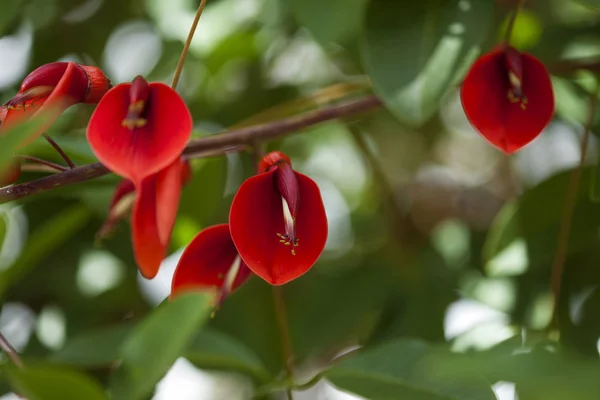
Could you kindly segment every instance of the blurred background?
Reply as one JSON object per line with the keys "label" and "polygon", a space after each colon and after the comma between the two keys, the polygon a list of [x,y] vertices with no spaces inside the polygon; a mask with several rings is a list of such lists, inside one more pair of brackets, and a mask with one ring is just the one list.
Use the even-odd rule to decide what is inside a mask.
{"label": "blurred background", "polygon": [[[498,351],[531,353],[531,367],[515,377],[512,364],[499,362],[489,381],[499,399],[598,399],[600,394],[598,379],[573,378],[579,370],[599,372],[600,306],[600,209],[593,194],[597,140],[593,136],[576,209],[566,268],[559,340],[550,340],[544,331],[550,320],[553,302],[548,283],[569,169],[578,164],[580,139],[589,95],[597,80],[591,73],[553,74],[557,111],[555,119],[538,139],[508,159],[469,127],[457,93],[462,75],[481,50],[488,51],[501,37],[514,1],[454,0],[458,8],[487,7],[491,10],[478,24],[452,22],[443,37],[449,46],[468,42],[468,52],[446,72],[437,62],[415,61],[423,44],[421,21],[409,18],[416,5],[409,0],[342,0],[209,0],[192,44],[178,89],[193,113],[197,136],[220,132],[229,127],[274,120],[375,92],[386,98],[386,107],[320,125],[267,145],[290,154],[295,169],[314,178],[321,188],[330,225],[327,246],[319,262],[309,273],[285,287],[298,378],[307,380],[345,351],[395,338],[419,338],[479,357],[490,369]],[[169,255],[158,277],[148,282],[139,276],[132,254],[127,221],[120,223],[113,237],[96,245],[94,236],[104,219],[118,178],[110,176],[0,205],[0,293],[1,297],[0,330],[25,357],[43,358],[69,353],[69,343],[81,336],[141,318],[168,296],[172,273],[182,249],[202,228],[227,221],[230,202],[241,182],[253,173],[252,155],[243,153],[193,161],[194,177],[184,192]],[[0,101],[13,97],[22,79],[37,66],[60,59],[100,66],[116,85],[142,74],[149,80],[170,82],[199,1],[189,0],[1,0],[0,31]],[[574,0],[529,0],[516,21],[513,44],[539,57],[551,71],[567,59],[600,58],[600,9]],[[228,299],[206,329],[245,345],[272,375],[281,371],[279,343],[268,284],[254,278]],[[153,399],[251,399],[256,386],[251,372],[204,367],[193,355],[180,359],[158,386]],[[78,165],[96,161],[85,139],[85,125],[94,107],[80,104],[69,109],[49,132]],[[387,101],[395,79],[403,82],[415,65],[423,67],[422,85],[443,75],[445,88],[431,105],[398,111],[398,100]],[[295,399],[355,399],[324,380],[308,391],[296,393]],[[80,367],[105,383],[111,368],[63,356],[63,362]],[[403,31],[404,41],[389,42],[383,57],[374,46],[391,28]],[[39,139],[29,154],[60,162],[48,144]],[[23,173],[21,182],[41,177],[40,173]],[[593,134],[600,134],[600,117],[596,117]],[[539,363],[551,354],[562,354],[548,363]],[[412,101],[423,105],[416,87]],[[0,393],[10,392],[0,381]]]}

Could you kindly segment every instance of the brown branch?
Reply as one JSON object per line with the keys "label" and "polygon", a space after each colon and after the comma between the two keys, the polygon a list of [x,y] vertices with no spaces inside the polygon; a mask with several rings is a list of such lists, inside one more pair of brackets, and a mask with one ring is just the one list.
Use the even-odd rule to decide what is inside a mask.
{"label": "brown branch", "polygon": [[[380,100],[372,94],[350,102],[323,108],[296,116],[269,123],[233,130],[224,133],[212,135],[190,141],[184,152],[185,156],[192,158],[206,157],[207,153],[215,156],[218,149],[222,154],[236,150],[235,146],[251,146],[255,143],[282,137],[296,132],[313,125],[338,118],[351,115],[370,110],[381,105]],[[108,169],[99,163],[95,163],[82,166],[60,173],[29,182],[0,189],[0,204],[32,195],[38,193],[87,181],[111,173]]]}
{"label": "brown branch", "polygon": [[591,95],[589,109],[587,119],[584,126],[584,131],[580,149],[580,157],[578,166],[572,171],[569,179],[563,211],[560,223],[555,254],[552,266],[550,282],[554,298],[552,318],[549,329],[558,328],[558,319],[559,305],[563,273],[568,249],[568,244],[572,223],[573,216],[580,184],[583,167],[588,147],[591,128],[595,118],[598,101],[598,97],[600,93],[600,84],[597,91]]}
{"label": "brown branch", "polygon": [[0,333],[0,347],[8,356],[17,367],[22,368],[23,368],[23,364],[21,359],[18,353],[2,333]]}
{"label": "brown branch", "polygon": [[48,141],[50,145],[54,148],[67,164],[71,169],[76,168],[76,166],[69,157],[59,145],[48,135],[44,133],[42,136]]}

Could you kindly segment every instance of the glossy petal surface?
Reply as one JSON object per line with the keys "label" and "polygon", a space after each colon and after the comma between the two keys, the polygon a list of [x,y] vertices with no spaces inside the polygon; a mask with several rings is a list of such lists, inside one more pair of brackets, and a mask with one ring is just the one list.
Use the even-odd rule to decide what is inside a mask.
{"label": "glossy petal surface", "polygon": [[521,54],[523,74],[522,81],[522,90],[528,101],[524,110],[519,103],[510,101],[507,94],[510,89],[509,74],[505,61],[504,52],[500,49],[487,54],[478,59],[473,65],[465,78],[461,88],[461,100],[466,116],[475,129],[479,132],[492,144],[507,153],[514,153],[537,137],[551,120],[554,112],[554,100],[552,86],[548,72],[539,60],[528,54]]}
{"label": "glossy petal surface", "polygon": [[[49,128],[62,112],[72,105],[84,100],[88,87],[88,80],[86,74],[77,64],[71,62],[66,65],[63,76],[55,83],[58,73],[62,71],[62,63],[60,68],[55,68],[42,75],[37,76],[33,73],[29,75],[23,83],[21,91],[11,100],[7,104],[9,108],[2,125],[2,129],[7,129],[11,126],[40,113],[48,113],[45,122],[35,134],[31,136],[27,143],[36,138]],[[45,84],[55,82],[54,88]],[[29,87],[37,83],[41,85]],[[40,66],[36,71],[43,70]]]}
{"label": "glossy petal surface", "polygon": [[276,169],[249,178],[242,184],[232,203],[229,220],[231,236],[242,259],[254,273],[273,285],[282,285],[306,273],[315,264],[323,249],[327,239],[328,229],[326,216],[320,192],[315,182],[303,174],[295,172],[299,188],[299,201],[296,219],[296,230],[299,244],[295,249],[296,254],[292,256],[291,247],[281,243],[277,234],[285,232],[281,195],[276,191],[274,182]]}
{"label": "glossy petal surface", "polygon": [[140,271],[145,278],[150,279],[155,277],[164,258],[177,212],[181,189],[181,162],[178,160],[155,175],[145,179],[136,187],[137,195],[132,212],[132,239],[135,257]]}
{"label": "glossy petal surface", "polygon": [[179,95],[169,87],[161,83],[149,83],[150,91],[147,107],[145,111],[146,126],[130,129],[122,125],[127,115],[130,104],[130,83],[117,85],[103,97],[91,118],[87,130],[88,141],[100,161],[117,174],[136,182],[161,170],[179,158],[191,134],[192,128],[192,120],[189,110]]}
{"label": "glossy petal surface", "polygon": [[[198,234],[186,248],[179,262],[174,274],[172,283],[171,296],[189,290],[196,290],[204,288],[222,288],[238,253],[231,238],[228,224],[220,224],[205,229]],[[231,286],[231,291],[233,291],[247,280],[252,273],[242,261]]]}

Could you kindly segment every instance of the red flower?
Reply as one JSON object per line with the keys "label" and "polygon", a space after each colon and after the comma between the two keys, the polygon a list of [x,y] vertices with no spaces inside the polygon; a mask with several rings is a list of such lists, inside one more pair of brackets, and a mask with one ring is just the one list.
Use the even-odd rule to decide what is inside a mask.
{"label": "red flower", "polygon": [[328,228],[326,216],[319,188],[313,180],[302,174],[293,171],[289,158],[281,152],[271,152],[263,158],[259,166],[259,174],[246,180],[241,186],[233,201],[230,212],[229,223],[232,239],[242,259],[254,273],[273,285],[282,285],[302,275],[314,265],[321,253],[327,240]]}
{"label": "red flower", "polygon": [[228,224],[220,224],[204,229],[192,240],[183,253],[176,268],[173,278],[170,298],[187,291],[217,288],[219,292],[219,299],[218,304],[220,305],[228,295],[248,280],[252,273],[245,263],[241,259],[231,238]]}
{"label": "red flower", "polygon": [[492,144],[507,153],[514,153],[537,137],[551,120],[554,112],[554,98],[550,76],[541,62],[530,54],[521,53],[509,46],[501,46],[495,50],[479,58],[473,65],[467,74],[461,88],[461,100],[466,115],[471,124]]}
{"label": "red flower", "polygon": [[139,75],[133,82],[117,85],[106,94],[99,103],[88,124],[87,133],[88,140],[97,157],[103,164],[114,172],[136,183],[164,169],[178,159],[191,135],[193,126],[190,112],[181,97],[167,85],[156,82],[149,83]]}
{"label": "red flower", "polygon": [[42,112],[51,111],[52,113],[44,125],[29,140],[33,140],[44,132],[62,112],[72,105],[79,103],[97,103],[100,99],[110,88],[110,82],[99,68],[91,66],[86,66],[71,62],[55,62],[41,66],[29,74],[23,81],[18,94],[4,105],[7,111],[1,127],[4,130],[15,124]]}
{"label": "red flower", "polygon": [[[127,215],[129,214],[135,201],[136,193],[135,185],[129,180],[123,179],[119,184],[116,189],[109,205],[109,211],[108,216],[104,223],[97,233],[96,238],[98,240],[102,240],[111,234],[114,230],[117,223]],[[181,160],[182,164],[181,175],[181,186],[185,185],[190,180],[192,172],[190,164],[188,160]]]}

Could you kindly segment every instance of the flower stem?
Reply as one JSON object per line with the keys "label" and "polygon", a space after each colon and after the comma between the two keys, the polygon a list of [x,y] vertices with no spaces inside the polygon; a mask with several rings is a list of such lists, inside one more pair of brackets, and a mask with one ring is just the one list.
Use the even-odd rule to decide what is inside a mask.
{"label": "flower stem", "polygon": [[510,45],[510,41],[513,29],[514,29],[515,22],[519,12],[523,5],[525,1],[526,0],[518,0],[518,2],[514,9],[512,14],[509,20],[505,34],[504,43],[508,45]]}
{"label": "flower stem", "polygon": [[0,347],[8,356],[17,367],[22,368],[23,368],[23,364],[21,359],[18,353],[2,333],[0,333]]}
{"label": "flower stem", "polygon": [[[69,170],[69,168],[63,166],[52,162],[35,157],[26,155],[21,155],[20,158],[31,161],[37,164],[48,167],[53,172],[63,172]],[[23,164],[23,170],[35,171],[35,169],[24,168],[28,166]],[[48,172],[48,169],[43,170]]]}
{"label": "flower stem", "polygon": [[[293,353],[286,310],[283,295],[283,290],[281,286],[273,286],[272,289],[273,299],[275,307],[275,314],[280,334],[282,351],[283,361],[287,376],[287,380],[291,382],[293,377],[292,365]],[[293,400],[292,391],[288,388],[286,392],[288,400]]]}
{"label": "flower stem", "polygon": [[202,13],[206,4],[206,0],[201,0],[187,38],[185,43],[179,60],[176,68],[171,86],[174,90],[177,87],[189,49],[198,24]]}
{"label": "flower stem", "polygon": [[66,162],[70,169],[72,169],[76,168],[76,166],[69,157],[59,145],[48,135],[44,133],[43,136],[49,143],[58,153],[63,159]]}
{"label": "flower stem", "polygon": [[553,294],[554,300],[552,319],[549,326],[550,330],[558,328],[558,318],[560,297],[562,280],[567,253],[568,243],[577,196],[579,189],[584,162],[588,147],[591,128],[594,122],[600,93],[600,83],[597,89],[591,96],[588,111],[588,115],[584,127],[583,137],[581,143],[579,164],[570,174],[565,201],[559,229],[555,254],[552,266],[550,283]]}

